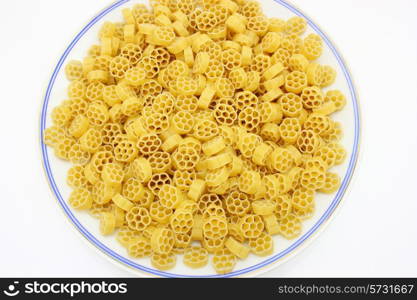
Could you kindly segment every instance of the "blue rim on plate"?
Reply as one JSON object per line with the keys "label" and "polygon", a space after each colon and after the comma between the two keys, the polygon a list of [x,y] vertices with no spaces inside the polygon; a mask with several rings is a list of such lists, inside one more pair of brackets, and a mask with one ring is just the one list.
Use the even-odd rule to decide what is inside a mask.
{"label": "blue rim on plate", "polygon": [[55,68],[50,80],[47,88],[41,113],[40,128],[40,138],[44,168],[50,185],[59,203],[71,221],[82,234],[94,245],[102,251],[114,259],[130,267],[155,275],[165,277],[230,277],[237,276],[257,270],[281,259],[297,248],[318,230],[318,229],[331,215],[341,200],[351,179],[356,164],[358,153],[360,125],[359,110],[355,90],[349,73],[341,57],[326,35],[306,16],[302,12],[283,0],[273,0],[277,3],[285,7],[295,14],[306,19],[311,28],[319,34],[335,56],[343,72],[345,78],[348,84],[352,101],[355,121],[354,143],[349,163],[347,172],[336,195],[327,209],[321,217],[309,230],[286,249],[275,255],[253,266],[236,271],[223,275],[211,275],[203,276],[183,275],[160,271],[140,265],[118,254],[106,246],[93,236],[79,221],[73,214],[67,204],[62,197],[54,179],[50,165],[47,146],[43,143],[43,134],[46,122],[46,115],[51,92],[58,74],[66,58],[82,36],[96,23],[111,11],[130,0],[119,0],[101,12],[90,21],[75,37],[64,52]]}

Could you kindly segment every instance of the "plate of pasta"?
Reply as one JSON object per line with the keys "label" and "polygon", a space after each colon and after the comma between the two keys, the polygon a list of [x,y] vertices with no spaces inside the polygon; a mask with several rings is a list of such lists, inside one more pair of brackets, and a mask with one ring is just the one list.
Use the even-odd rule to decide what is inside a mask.
{"label": "plate of pasta", "polygon": [[66,216],[86,239],[109,257],[139,274],[169,277],[219,277],[252,276],[273,268],[295,254],[323,228],[341,201],[352,176],[357,159],[360,127],[358,105],[351,77],[338,51],[321,29],[299,10],[283,0],[156,0],[150,1],[118,0],[96,15],[73,39],[61,57],[50,79],[42,106],[40,135],[43,161],[48,182]]}

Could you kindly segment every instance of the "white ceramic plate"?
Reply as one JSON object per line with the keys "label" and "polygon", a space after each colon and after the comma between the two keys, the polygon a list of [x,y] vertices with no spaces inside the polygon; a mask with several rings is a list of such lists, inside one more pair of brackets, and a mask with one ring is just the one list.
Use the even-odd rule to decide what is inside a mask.
{"label": "white ceramic plate", "polygon": [[[137,3],[146,3],[145,0],[120,0],[105,9],[90,21],[71,42],[60,59],[51,77],[46,93],[41,114],[41,133],[40,133],[43,161],[48,181],[60,205],[72,223],[88,241],[111,258],[135,271],[139,275],[151,275],[173,277],[194,276],[217,277],[210,263],[204,268],[193,270],[183,265],[181,256],[177,257],[177,266],[168,272],[162,272],[154,269],[151,265],[149,259],[133,259],[128,256],[125,249],[115,240],[114,236],[104,237],[100,235],[98,228],[98,221],[91,217],[88,213],[76,211],[67,205],[67,201],[70,191],[66,183],[66,174],[70,164],[55,157],[52,151],[43,144],[43,130],[51,125],[50,115],[51,109],[67,97],[66,93],[68,84],[63,69],[67,61],[74,59],[82,59],[91,45],[98,42],[97,38],[99,29],[102,23],[107,20],[122,21],[121,11],[122,7],[130,7]],[[261,0],[262,6],[266,15],[286,19],[292,16],[297,15],[304,17],[308,22],[309,26],[307,33],[314,32],[320,35],[324,42],[324,51],[322,56],[318,61],[322,64],[328,64],[336,68],[338,75],[336,81],[330,88],[340,89],[347,96],[347,104],[344,110],[333,115],[334,119],[342,123],[344,131],[342,143],[347,150],[347,158],[344,164],[335,167],[331,170],[338,173],[342,179],[342,183],[338,193],[331,195],[318,194],[316,200],[317,205],[315,214],[311,219],[304,221],[302,235],[297,239],[289,241],[279,236],[274,237],[275,246],[274,255],[265,258],[251,255],[246,260],[237,262],[235,271],[225,276],[252,276],[268,270],[292,256],[304,246],[323,226],[332,214],[340,202],[350,181],[357,159],[360,128],[358,106],[353,85],[348,71],[338,52],[325,34],[303,13],[286,2],[281,0]]]}

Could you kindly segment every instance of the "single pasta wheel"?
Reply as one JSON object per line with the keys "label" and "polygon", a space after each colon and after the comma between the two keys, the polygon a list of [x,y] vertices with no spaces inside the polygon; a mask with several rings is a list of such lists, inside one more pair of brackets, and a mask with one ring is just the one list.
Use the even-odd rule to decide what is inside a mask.
{"label": "single pasta wheel", "polygon": [[202,215],[205,220],[211,217],[212,216],[217,216],[222,218],[226,218],[226,213],[224,209],[223,210],[223,206],[218,204],[212,203],[207,206],[203,212],[203,214]]}
{"label": "single pasta wheel", "polygon": [[269,199],[265,199],[263,200],[259,200],[252,202],[252,208],[254,213],[258,215],[270,215],[275,211],[276,207],[276,202],[273,200]]}
{"label": "single pasta wheel", "polygon": [[290,214],[292,210],[292,205],[291,196],[288,194],[283,194],[275,197],[274,199],[277,204],[275,212],[275,216],[276,216],[278,220],[280,220]]}
{"label": "single pasta wheel", "polygon": [[153,252],[160,254],[169,254],[171,251],[174,245],[175,240],[173,231],[171,229],[164,227],[160,227],[162,228],[156,228],[153,232],[151,238],[151,245]]}
{"label": "single pasta wheel", "polygon": [[191,232],[189,232],[185,234],[181,234],[175,233],[175,242],[173,250],[174,252],[179,250],[180,248],[183,252],[181,253],[184,253],[189,246],[191,242],[192,235]]}
{"label": "single pasta wheel", "polygon": [[208,262],[208,251],[204,248],[196,246],[192,246],[194,247],[190,247],[185,251],[184,256],[184,264],[192,268],[200,268],[205,266]]}
{"label": "single pasta wheel", "polygon": [[127,245],[128,254],[132,257],[135,258],[141,258],[149,256],[152,254],[151,245],[150,240],[142,236],[138,236],[140,237],[135,237],[131,239]]}
{"label": "single pasta wheel", "polygon": [[166,184],[161,186],[158,193],[158,197],[160,200],[161,205],[162,205],[167,208],[172,209],[178,207],[179,204],[184,200],[184,196],[181,191],[181,190],[174,186],[170,184]]}
{"label": "single pasta wheel", "polygon": [[151,256],[151,262],[154,267],[160,270],[165,271],[171,269],[175,266],[176,262],[176,258],[175,254],[171,253],[172,254],[161,254],[153,252]]}
{"label": "single pasta wheel", "polygon": [[298,71],[293,71],[287,75],[285,79],[285,87],[288,92],[293,92],[291,93],[299,94],[303,89],[307,87],[307,76],[304,72]]}
{"label": "single pasta wheel", "polygon": [[103,182],[108,185],[113,186],[119,186],[122,182],[124,178],[124,174],[123,169],[121,165],[116,163],[110,163],[103,166],[103,169],[101,174]]}
{"label": "single pasta wheel", "polygon": [[251,203],[247,194],[239,191],[233,191],[226,197],[225,202],[226,209],[230,214],[238,216],[243,216],[249,212],[251,208]]}
{"label": "single pasta wheel", "polygon": [[330,101],[334,103],[336,108],[336,110],[340,110],[344,107],[346,103],[346,99],[344,95],[338,90],[328,90],[326,94],[324,100],[325,102]]}
{"label": "single pasta wheel", "polygon": [[158,174],[153,174],[148,182],[148,188],[156,195],[157,195],[161,187],[165,184],[170,184],[172,181],[171,177],[166,173],[156,173]]}
{"label": "single pasta wheel", "polygon": [[288,34],[293,35],[301,35],[306,29],[307,24],[304,18],[297,16],[291,17],[293,18],[288,19],[285,25],[285,30]]}
{"label": "single pasta wheel", "polygon": [[265,228],[267,232],[271,235],[274,235],[279,234],[279,225],[278,220],[275,214],[269,214],[271,215],[267,215],[263,216],[263,220],[265,224]]}
{"label": "single pasta wheel", "polygon": [[297,140],[297,144],[298,148],[302,153],[306,153],[311,154],[315,152],[319,145],[319,140],[317,134],[312,130],[307,130],[302,130]]}
{"label": "single pasta wheel", "polygon": [[148,158],[149,163],[152,170],[152,173],[161,173],[167,171],[170,167],[172,163],[172,161],[171,157],[169,153],[164,151],[159,151],[152,153]]}
{"label": "single pasta wheel", "polygon": [[177,209],[171,217],[170,220],[170,224],[173,231],[177,234],[185,234],[189,232],[192,229],[193,225],[193,218],[192,211],[185,209]]}
{"label": "single pasta wheel", "polygon": [[236,256],[230,252],[230,251],[225,248],[222,249],[217,251],[214,255],[212,260],[213,266],[218,274],[226,274],[232,271],[236,263]]}
{"label": "single pasta wheel", "polygon": [[261,115],[260,111],[256,108],[249,106],[241,111],[238,116],[238,122],[239,126],[240,126],[248,131],[253,131],[257,128],[261,121]]}
{"label": "single pasta wheel", "polygon": [[319,87],[311,86],[313,87],[306,87],[302,90],[301,97],[304,107],[308,109],[315,109],[320,107],[323,103],[324,97]]}
{"label": "single pasta wheel", "polygon": [[73,190],[69,198],[69,202],[72,207],[76,209],[90,209],[92,205],[93,201],[93,198],[89,190],[84,188],[80,188]]}
{"label": "single pasta wheel", "polygon": [[275,170],[281,173],[285,173],[290,170],[294,163],[294,159],[291,151],[285,148],[280,147],[276,147],[271,153],[268,161],[269,165],[268,165],[270,168]]}
{"label": "single pasta wheel", "polygon": [[109,235],[113,233],[115,229],[115,217],[112,213],[108,212],[103,212],[100,217],[100,233],[103,235]]}
{"label": "single pasta wheel", "polygon": [[75,165],[68,170],[67,175],[67,182],[69,186],[75,189],[80,188],[88,188],[89,186],[89,182],[84,174],[85,166],[77,165]]}
{"label": "single pasta wheel", "polygon": [[238,149],[239,149],[243,157],[247,158],[251,158],[253,155],[256,148],[259,144],[261,144],[262,140],[258,135],[241,131],[245,129],[238,127],[241,132],[241,134],[237,134],[239,138],[237,142]]}
{"label": "single pasta wheel", "polygon": [[323,185],[318,191],[321,192],[326,193],[328,194],[333,193],[338,190],[339,187],[341,182],[339,175],[335,173],[327,172],[325,175],[325,181]]}
{"label": "single pasta wheel", "polygon": [[317,63],[311,62],[307,67],[306,71],[308,82],[310,85],[321,86],[323,82],[323,75],[324,71],[323,66]]}
{"label": "single pasta wheel", "polygon": [[162,144],[162,142],[158,135],[154,133],[148,133],[150,134],[145,134],[140,136],[138,139],[137,146],[139,150],[140,153],[144,155],[149,155],[159,150]]}
{"label": "single pasta wheel", "polygon": [[262,218],[258,215],[249,214],[240,218],[240,220],[238,224],[240,230],[242,234],[245,238],[257,238],[263,232],[264,228],[264,224]]}
{"label": "single pasta wheel", "polygon": [[299,118],[285,118],[281,123],[279,127],[281,139],[287,144],[293,144],[296,142],[301,131],[301,125],[298,119]]}
{"label": "single pasta wheel", "polygon": [[327,146],[323,146],[318,149],[315,154],[316,156],[321,158],[328,167],[331,167],[335,165],[336,164],[337,156],[336,149],[333,149],[332,147],[325,145]]}
{"label": "single pasta wheel", "polygon": [[233,237],[229,237],[226,241],[225,244],[226,248],[233,254],[241,259],[244,259],[249,255],[250,249],[244,245],[235,240]]}
{"label": "single pasta wheel", "polygon": [[314,34],[309,34],[304,40],[302,45],[301,48],[301,52],[304,56],[310,60],[314,60],[318,58],[322,53],[322,43],[321,39],[318,35]]}
{"label": "single pasta wheel", "polygon": [[115,194],[112,199],[116,206],[124,210],[125,211],[129,211],[132,207],[133,209],[134,204],[127,199],[121,195],[119,194]]}
{"label": "single pasta wheel", "polygon": [[152,166],[149,161],[146,158],[142,157],[134,160],[131,164],[133,172],[136,178],[141,182],[148,182],[152,175]]}
{"label": "single pasta wheel", "polygon": [[330,142],[326,145],[329,147],[334,151],[336,155],[335,164],[337,165],[342,164],[346,157],[346,151],[339,143],[335,142]]}
{"label": "single pasta wheel", "polygon": [[236,107],[238,110],[242,110],[246,107],[251,106],[256,107],[259,101],[257,96],[251,92],[249,91],[243,91],[241,92],[236,93],[235,97]]}
{"label": "single pasta wheel", "polygon": [[290,214],[280,220],[280,234],[286,238],[289,239],[293,239],[300,235],[302,227],[301,221],[297,216],[293,214]]}
{"label": "single pasta wheel", "polygon": [[167,224],[169,223],[169,219],[173,212],[173,210],[165,207],[161,205],[159,201],[157,201],[151,203],[149,209],[150,215],[154,223]]}
{"label": "single pasta wheel", "polygon": [[222,238],[226,236],[228,231],[227,228],[227,222],[224,218],[217,216],[209,216],[203,224],[203,232],[204,236],[210,239],[217,239]]}
{"label": "single pasta wheel", "polygon": [[122,246],[127,247],[131,241],[136,238],[138,238],[142,235],[140,233],[133,230],[132,230],[126,226],[122,226],[118,231],[116,235],[116,239]]}
{"label": "single pasta wheel", "polygon": [[127,225],[132,229],[138,231],[142,231],[146,229],[150,224],[151,222],[151,218],[149,212],[146,208],[138,206],[132,206],[128,211],[126,215],[126,217]]}

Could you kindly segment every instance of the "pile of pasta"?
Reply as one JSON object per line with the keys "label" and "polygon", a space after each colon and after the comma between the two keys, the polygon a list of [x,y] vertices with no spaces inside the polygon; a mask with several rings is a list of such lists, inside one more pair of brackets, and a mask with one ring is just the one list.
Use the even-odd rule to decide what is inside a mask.
{"label": "pile of pasta", "polygon": [[160,0],[151,3],[151,7],[141,4],[122,10],[124,21],[119,23],[104,22],[99,33],[99,45],[92,45],[83,61],[70,60],[65,69],[69,82],[68,99],[53,109],[51,116],[53,125],[44,131],[44,142],[54,149],[56,156],[74,164],[68,171],[67,183],[73,189],[68,202],[74,209],[85,210],[98,219],[102,235],[114,235],[132,258],[150,257],[152,266],[163,271],[175,267],[177,254],[182,254],[184,264],[192,268],[205,267],[210,257],[216,273],[230,273],[239,259],[244,259],[251,253],[260,256],[270,255],[274,252],[273,234],[294,240],[302,231],[302,221],[314,215],[316,192],[333,193],[340,186],[340,177],[328,169],[343,162],[346,152],[339,142],[342,132],[340,123],[331,119],[330,115],[344,107],[346,98],[338,89],[324,89],[334,82],[337,73],[333,68],[316,62],[322,53],[322,40],[318,35],[305,33],[307,25],[303,18],[295,16],[287,20],[265,17],[259,3],[251,0]]}

